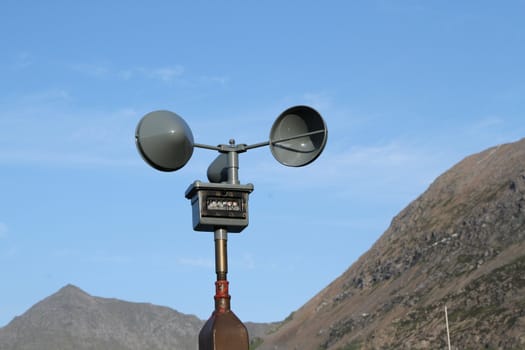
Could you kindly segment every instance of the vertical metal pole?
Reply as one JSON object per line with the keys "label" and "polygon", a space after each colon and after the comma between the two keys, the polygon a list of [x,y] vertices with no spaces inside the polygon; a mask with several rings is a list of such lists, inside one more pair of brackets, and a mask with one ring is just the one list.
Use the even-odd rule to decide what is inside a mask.
{"label": "vertical metal pole", "polygon": [[217,278],[217,280],[226,280],[227,278],[228,267],[227,256],[227,232],[225,228],[220,228],[215,230],[214,238],[215,240],[215,263]]}
{"label": "vertical metal pole", "polygon": [[215,229],[215,262],[217,279],[216,280],[215,309],[218,312],[225,312],[230,310],[229,282],[227,280],[228,265],[227,256],[227,231],[223,228]]}
{"label": "vertical metal pole", "polygon": [[[230,150],[228,153],[228,183],[231,184],[239,184],[239,175],[238,177],[239,163],[238,154],[236,150]],[[235,147],[235,141],[236,140],[232,139],[229,142],[231,147]]]}
{"label": "vertical metal pole", "polygon": [[[215,283],[216,287],[215,302],[215,309],[211,316],[200,331],[199,336],[199,350],[249,350],[249,339],[247,330],[245,326],[231,310],[230,306],[229,283],[227,280],[228,267],[227,254],[227,230],[224,228],[216,228],[214,232],[215,250],[215,263],[217,279]],[[238,170],[239,168],[237,151],[233,148],[235,144],[235,140],[230,140],[231,149],[228,153],[228,184],[239,184]]]}
{"label": "vertical metal pole", "polygon": [[447,334],[448,350],[451,350],[450,334],[449,330],[448,315],[447,311],[447,307],[445,304],[445,312],[446,326]]}
{"label": "vertical metal pole", "polygon": [[215,283],[216,287],[215,302],[215,309],[212,314],[199,333],[199,350],[249,350],[249,339],[247,330],[245,326],[233,312],[230,307],[229,283],[227,280],[228,267],[227,262],[227,231],[223,228],[219,228],[215,230],[215,256],[217,280]]}

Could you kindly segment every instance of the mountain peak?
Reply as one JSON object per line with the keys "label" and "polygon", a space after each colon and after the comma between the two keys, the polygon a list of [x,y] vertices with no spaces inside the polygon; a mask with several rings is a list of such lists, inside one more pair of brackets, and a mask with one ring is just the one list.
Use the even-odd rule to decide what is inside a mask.
{"label": "mountain peak", "polygon": [[72,284],[67,284],[58,291],[59,292],[78,292],[85,293],[83,290],[76,286]]}
{"label": "mountain peak", "polygon": [[69,295],[86,297],[85,296],[91,297],[88,293],[76,286],[72,284],[67,284],[56,292],[54,295],[59,296]]}
{"label": "mountain peak", "polygon": [[203,322],[193,315],[185,315],[169,308],[142,303],[135,303],[92,296],[76,286],[68,284],[55,293],[36,304],[21,316],[17,317],[5,327],[0,329],[0,350],[33,349],[45,350],[58,349],[73,349],[77,350],[100,349],[128,350],[151,349],[194,349],[198,333]]}
{"label": "mountain peak", "polygon": [[56,292],[35,305],[32,307],[40,310],[47,311],[48,309],[59,310],[70,310],[73,305],[77,309],[83,309],[87,310],[93,307],[96,307],[97,303],[96,297],[92,296],[78,287],[71,284],[68,284]]}

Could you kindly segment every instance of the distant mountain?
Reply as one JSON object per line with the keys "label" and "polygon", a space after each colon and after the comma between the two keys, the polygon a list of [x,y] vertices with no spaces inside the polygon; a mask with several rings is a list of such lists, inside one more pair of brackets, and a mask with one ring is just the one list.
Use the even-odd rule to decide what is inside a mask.
{"label": "distant mountain", "polygon": [[[198,349],[198,334],[204,322],[195,316],[183,314],[169,308],[145,303],[134,303],[113,299],[94,297],[72,285],[67,285],[54,294],[37,303],[21,316],[15,318],[6,326],[0,329],[0,350],[194,350]],[[246,326],[251,338],[258,340],[277,326],[277,323],[260,323],[246,322]]]}
{"label": "distant mountain", "polygon": [[91,296],[73,285],[67,285],[56,293],[36,304],[23,315],[16,318],[5,327],[0,329],[0,349],[5,350],[141,350],[147,349],[156,350],[197,350],[197,337],[203,322],[195,316],[185,315],[168,308],[144,303],[133,303]]}
{"label": "distant mountain", "polygon": [[515,143],[501,145],[466,158],[441,176],[418,198],[393,219],[391,225],[378,241],[343,274],[301,308],[292,314],[277,331],[266,337],[257,350],[295,349],[308,350],[393,349],[447,349],[447,336],[444,311],[447,306],[451,342],[454,349],[525,349],[525,139]]}

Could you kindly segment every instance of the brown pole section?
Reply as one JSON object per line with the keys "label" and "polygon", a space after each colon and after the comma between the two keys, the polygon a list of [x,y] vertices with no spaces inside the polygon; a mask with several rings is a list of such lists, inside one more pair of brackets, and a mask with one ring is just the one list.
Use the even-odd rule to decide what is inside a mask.
{"label": "brown pole section", "polygon": [[249,340],[247,330],[245,326],[233,312],[230,308],[229,282],[227,280],[227,274],[228,270],[227,261],[227,233],[226,229],[220,228],[215,231],[215,254],[217,281],[216,280],[215,309],[211,316],[200,331],[199,338],[199,350],[249,350]]}

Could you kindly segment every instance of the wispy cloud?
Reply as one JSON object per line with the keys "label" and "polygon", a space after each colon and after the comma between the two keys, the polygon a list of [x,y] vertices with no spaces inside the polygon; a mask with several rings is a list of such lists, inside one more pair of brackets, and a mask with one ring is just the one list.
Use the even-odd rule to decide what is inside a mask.
{"label": "wispy cloud", "polygon": [[50,89],[32,92],[26,94],[18,97],[16,100],[10,101],[12,106],[16,105],[21,112],[31,110],[33,111],[42,109],[42,107],[58,104],[64,104],[70,102],[72,99],[68,90],[63,89],[59,89],[53,88]]}
{"label": "wispy cloud", "polygon": [[8,227],[5,223],[1,222],[0,223],[0,239],[5,238],[8,236]]}
{"label": "wispy cloud", "polygon": [[435,168],[429,165],[439,165],[436,158],[432,159],[432,150],[427,150],[395,142],[391,142],[383,145],[356,146],[338,150],[327,148],[321,156],[315,162],[308,166],[308,171],[302,171],[299,177],[291,174],[300,170],[276,165],[272,159],[268,159],[266,162],[253,164],[254,168],[244,167],[251,177],[256,177],[261,181],[275,184],[284,183],[285,187],[290,189],[297,188],[327,186],[339,186],[342,182],[351,180],[355,181],[381,177],[382,181],[395,177],[401,179],[407,175],[420,176],[428,180],[429,170],[432,174]]}
{"label": "wispy cloud", "polygon": [[200,77],[200,81],[204,83],[216,83],[220,85],[225,85],[230,81],[230,77],[226,76],[209,76],[205,75]]}
{"label": "wispy cloud", "polygon": [[255,258],[252,253],[251,253],[246,252],[242,254],[242,257],[240,262],[241,266],[245,268],[245,269],[252,270],[256,268]]}
{"label": "wispy cloud", "polygon": [[113,73],[109,66],[104,64],[84,63],[75,63],[70,66],[72,70],[91,77],[100,78],[104,78],[108,77],[113,74]]}
{"label": "wispy cloud", "polygon": [[144,66],[117,67],[112,64],[106,63],[77,63],[69,65],[71,70],[91,78],[121,81],[143,80],[156,81],[167,84],[176,83],[183,83],[192,86],[206,86],[210,85],[217,86],[224,86],[228,84],[230,80],[229,75],[219,74],[198,74],[194,75],[188,74],[185,66],[180,64],[166,65],[156,66],[158,67]]}
{"label": "wispy cloud", "polygon": [[122,80],[143,79],[157,80],[164,82],[172,82],[179,78],[184,74],[185,70],[182,65],[178,65],[155,67],[142,67],[138,66],[126,68],[117,68],[110,64],[104,63],[77,63],[69,65],[72,70],[90,77],[102,79],[118,79]]}
{"label": "wispy cloud", "polygon": [[89,251],[80,250],[76,249],[65,248],[63,249],[57,250],[52,253],[53,257],[58,259],[75,260],[81,262],[92,264],[117,264],[117,265],[133,263],[134,259],[130,256],[118,254],[106,251],[105,250]]}
{"label": "wispy cloud", "polygon": [[28,52],[23,51],[18,53],[14,56],[12,66],[15,70],[19,70],[24,69],[32,65],[33,64],[33,60],[32,55]]}
{"label": "wispy cloud", "polygon": [[188,266],[208,268],[213,268],[215,263],[212,259],[206,258],[188,258],[182,257],[177,259],[178,264]]}
{"label": "wispy cloud", "polygon": [[20,253],[18,249],[14,246],[9,246],[11,247],[6,247],[2,250],[0,250],[0,259],[7,259],[5,260],[15,259],[19,254]]}
{"label": "wispy cloud", "polygon": [[115,76],[122,79],[126,80],[139,79],[146,79],[157,80],[165,82],[172,82],[182,77],[185,71],[184,67],[180,65],[173,66],[167,66],[154,68],[138,67],[134,67],[126,69],[122,69],[115,72]]}
{"label": "wispy cloud", "polygon": [[151,69],[144,69],[144,75],[149,78],[154,79],[158,79],[166,82],[170,82],[179,77],[184,73],[184,68],[181,66],[176,66],[172,67],[166,67]]}
{"label": "wispy cloud", "polygon": [[480,119],[474,126],[474,128],[488,128],[492,127],[496,125],[500,125],[504,123],[504,121],[501,117],[495,116],[490,116]]}
{"label": "wispy cloud", "polygon": [[129,256],[107,253],[109,252],[99,251],[90,256],[87,256],[85,260],[90,263],[101,264],[115,264],[119,265],[132,263],[133,259]]}
{"label": "wispy cloud", "polygon": [[75,109],[69,103],[69,94],[62,90],[50,90],[20,96],[17,100],[5,103],[0,113],[0,129],[9,131],[0,140],[0,162],[15,164],[37,164],[75,166],[81,165],[124,166],[138,164],[133,139],[136,122],[140,116],[138,112],[130,108],[123,108],[115,111]]}
{"label": "wispy cloud", "polygon": [[303,95],[303,99],[305,100],[308,105],[310,105],[315,108],[320,109],[328,109],[332,106],[333,102],[332,97],[331,95],[325,92],[309,92],[311,93],[306,93]]}
{"label": "wispy cloud", "polygon": [[469,126],[467,126],[469,133],[478,137],[482,135],[489,135],[493,136],[497,132],[505,127],[505,122],[504,118],[497,116],[488,116],[477,120]]}
{"label": "wispy cloud", "polygon": [[127,158],[113,157],[87,153],[70,151],[49,151],[33,149],[27,149],[23,150],[19,149],[17,150],[0,150],[0,163],[23,164],[30,164],[50,166],[109,166],[117,167],[124,166],[134,166],[139,163],[135,158]]}

